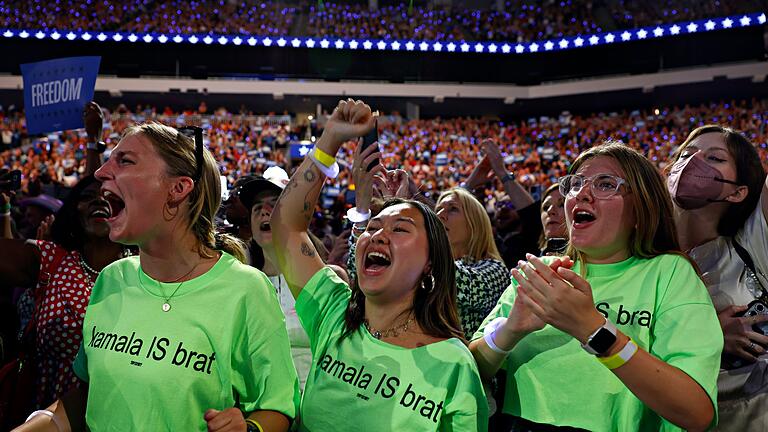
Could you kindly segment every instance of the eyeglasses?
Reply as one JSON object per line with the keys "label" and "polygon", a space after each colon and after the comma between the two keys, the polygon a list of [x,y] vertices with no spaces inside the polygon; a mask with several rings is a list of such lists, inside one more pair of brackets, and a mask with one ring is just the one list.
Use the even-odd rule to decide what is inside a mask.
{"label": "eyeglasses", "polygon": [[598,199],[606,199],[615,195],[618,191],[622,184],[627,185],[627,181],[619,177],[607,174],[598,174],[590,177],[586,177],[579,175],[568,175],[559,179],[559,190],[563,196],[574,196],[578,194],[586,183],[590,183],[591,192],[594,197]]}
{"label": "eyeglasses", "polygon": [[204,162],[203,149],[203,129],[197,126],[186,126],[176,129],[180,134],[190,138],[193,138],[195,143],[195,153],[196,167],[194,179],[192,180],[199,181],[202,175],[202,171]]}

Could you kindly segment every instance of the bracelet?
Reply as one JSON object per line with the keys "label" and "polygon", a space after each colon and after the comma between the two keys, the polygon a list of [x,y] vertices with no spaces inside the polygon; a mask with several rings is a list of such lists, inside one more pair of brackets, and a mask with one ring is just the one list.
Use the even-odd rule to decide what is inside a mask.
{"label": "bracelet", "polygon": [[613,370],[622,366],[630,360],[635,355],[638,350],[637,344],[630,338],[625,345],[618,353],[606,358],[596,357],[600,362],[610,370]]}
{"label": "bracelet", "polygon": [[[317,157],[317,152],[320,150],[316,147],[311,151],[307,155],[315,164],[320,171],[329,178],[335,178],[339,175],[340,169],[338,163],[333,159],[332,165],[328,166],[322,163]],[[329,156],[323,152],[319,151],[327,156]]]}
{"label": "bracelet", "polygon": [[507,355],[512,351],[510,350],[504,350],[498,347],[493,340],[496,332],[499,327],[506,323],[507,318],[502,317],[498,317],[487,324],[484,330],[484,339],[490,349],[498,354]]}
{"label": "bracelet", "polygon": [[0,207],[0,212],[5,213],[9,213],[11,208],[11,206],[10,202],[9,202],[1,206]]}
{"label": "bracelet", "polygon": [[[251,419],[246,419],[245,421],[246,425],[249,425],[254,427],[256,432],[264,432],[264,430],[260,424],[256,421]],[[251,430],[250,427],[249,430]]]}
{"label": "bracelet", "polygon": [[325,166],[325,167],[330,168],[336,161],[335,157],[334,157],[315,146],[315,156],[316,160]]}
{"label": "bracelet", "polygon": [[346,216],[351,222],[355,223],[369,221],[371,214],[369,209],[364,212],[359,212],[356,207],[352,207],[346,212]]}
{"label": "bracelet", "polygon": [[58,431],[62,431],[63,429],[60,424],[54,413],[48,410],[36,410],[29,415],[25,421],[25,423],[29,422],[32,419],[40,415],[44,415],[50,418],[56,427]]}
{"label": "bracelet", "polygon": [[10,217],[11,214],[10,211],[5,211],[7,212],[0,213],[0,217]]}

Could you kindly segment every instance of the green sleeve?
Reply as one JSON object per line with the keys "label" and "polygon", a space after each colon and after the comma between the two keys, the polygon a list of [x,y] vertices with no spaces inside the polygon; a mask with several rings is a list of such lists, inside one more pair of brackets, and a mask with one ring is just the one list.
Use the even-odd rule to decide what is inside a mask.
{"label": "green sleeve", "polygon": [[297,298],[295,306],[298,317],[309,338],[313,354],[317,347],[318,337],[322,330],[324,323],[334,323],[341,319],[343,323],[343,316],[350,298],[351,292],[348,285],[341,280],[329,267],[323,267],[309,280]]}
{"label": "green sleeve", "polygon": [[87,358],[82,343],[81,343],[77,354],[73,363],[73,370],[76,376],[85,382],[89,381],[87,366]]}
{"label": "green sleeve", "polygon": [[681,256],[669,256],[664,258],[673,262],[665,263],[665,268],[670,269],[667,280],[659,282],[668,284],[666,291],[661,297],[661,304],[656,306],[657,314],[652,331],[652,346],[650,352],[665,362],[683,371],[696,381],[708,394],[715,408],[715,417],[713,424],[717,422],[717,380],[723,343],[722,331],[715,311],[705,286],[690,263]]}
{"label": "green sleeve", "polygon": [[452,432],[469,431],[486,432],[488,428],[488,403],[480,377],[473,359],[467,359],[466,366],[458,379],[451,398],[447,403],[445,414],[441,421],[439,431],[444,432]]}
{"label": "green sleeve", "polygon": [[245,319],[246,328],[244,329],[241,348],[233,351],[233,385],[240,398],[240,408],[246,412],[258,410],[270,410],[280,412],[292,419],[296,416],[299,400],[298,380],[290,352],[290,345],[283,315],[276,297],[275,289],[264,275],[260,274],[259,284],[255,288],[255,294],[247,298],[248,306]]}

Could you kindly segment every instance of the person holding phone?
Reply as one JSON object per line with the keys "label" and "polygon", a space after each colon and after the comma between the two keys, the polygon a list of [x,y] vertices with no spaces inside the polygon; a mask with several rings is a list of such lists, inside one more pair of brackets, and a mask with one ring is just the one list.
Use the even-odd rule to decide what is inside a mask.
{"label": "person holding phone", "polygon": [[540,213],[541,217],[542,231],[541,236],[539,241],[540,255],[560,254],[564,252],[567,246],[568,241],[567,234],[567,228],[565,222],[564,204],[565,200],[563,196],[560,192],[558,183],[554,183],[547,188],[542,195],[541,202],[541,209]]}
{"label": "person holding phone", "polygon": [[660,174],[647,158],[621,143],[608,143],[588,149],[573,162],[569,175],[559,179],[561,193],[565,196],[565,214],[570,241],[566,256],[537,258],[530,254],[512,272],[514,280],[469,344],[484,379],[489,379],[503,366],[507,372],[503,412],[514,417],[511,431],[550,431],[562,427],[593,431],[704,430],[716,424],[716,380],[723,340],[711,300],[691,261],[679,250],[672,214],[672,205]]}
{"label": "person holding phone", "polygon": [[[379,432],[401,430],[413,431],[487,431],[487,403],[477,370],[465,343],[457,314],[455,276],[449,243],[442,224],[430,209],[417,201],[398,199],[385,202],[381,211],[371,219],[357,243],[357,271],[350,287],[324,265],[309,239],[308,228],[314,207],[326,178],[338,176],[339,168],[334,156],[344,142],[364,135],[373,128],[374,118],[369,107],[360,101],[340,101],[315,147],[294,173],[272,212],[270,224],[279,267],[296,299],[296,309],[300,322],[308,334],[314,361],[307,380],[301,407],[301,431],[356,431]],[[375,151],[359,163],[368,167],[381,154]],[[373,173],[383,171],[383,165],[375,165]]]}
{"label": "person holding phone", "polygon": [[744,315],[750,306],[768,306],[768,183],[755,146],[741,133],[729,128],[716,125],[708,125],[693,130],[678,149],[667,168],[668,174],[667,183],[674,202],[674,214],[680,243],[698,265],[719,316],[725,340],[722,368],[718,381],[720,422],[718,431],[763,431],[768,429],[768,376],[765,371],[768,366],[768,337],[756,325],[764,326],[768,321],[768,315],[759,313],[749,316]]}
{"label": "person holding phone", "polygon": [[80,392],[63,397],[46,410],[34,412],[19,431],[55,431],[59,428],[76,430],[87,429],[216,431],[239,430],[286,431],[297,411],[299,392],[284,321],[273,286],[262,272],[245,264],[242,244],[231,236],[216,234],[213,223],[221,201],[218,167],[211,153],[203,146],[203,129],[191,127],[178,130],[156,123],[129,127],[105,164],[96,172],[104,198],[110,203],[109,238],[118,243],[138,246],[140,255],[115,262],[101,271],[94,286],[84,318],[82,344],[74,364],[75,374],[87,383]]}

